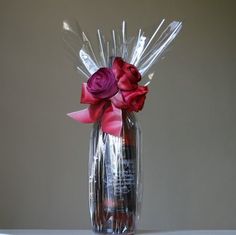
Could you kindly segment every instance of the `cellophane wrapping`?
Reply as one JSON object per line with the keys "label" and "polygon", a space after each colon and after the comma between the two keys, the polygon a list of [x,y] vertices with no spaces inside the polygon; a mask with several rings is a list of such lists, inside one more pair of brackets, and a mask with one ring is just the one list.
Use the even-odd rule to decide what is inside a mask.
{"label": "cellophane wrapping", "polygon": [[[97,29],[97,38],[96,42],[90,41],[84,30],[82,30],[76,21],[65,20],[63,23],[63,38],[72,57],[77,70],[87,79],[89,79],[102,68],[112,68],[114,73],[114,59],[116,64],[122,63],[138,71],[142,85],[138,91],[143,91],[142,97],[135,100],[138,104],[134,103],[133,101],[128,104],[122,101],[117,102],[117,98],[111,97],[97,101],[98,96],[94,98],[88,91],[87,84],[83,85],[82,96],[85,103],[90,104],[90,108],[83,113],[79,112],[72,113],[68,116],[83,122],[95,122],[92,129],[90,141],[89,162],[88,168],[89,176],[89,208],[92,227],[95,232],[109,234],[133,234],[137,226],[140,214],[142,195],[141,131],[135,116],[134,111],[141,111],[145,99],[144,95],[149,91],[144,87],[147,87],[155,76],[152,66],[162,57],[163,53],[179,32],[182,26],[182,22],[174,21],[165,27],[165,20],[162,20],[157,26],[153,33],[148,36],[142,29],[138,29],[136,35],[132,36],[128,36],[126,22],[123,21],[120,28],[116,28],[111,30],[109,39],[107,39],[100,29]],[[116,111],[120,116],[119,124],[120,128],[118,132],[114,127],[116,120],[110,120]],[[130,98],[130,91],[123,91],[119,86],[121,96],[123,99]],[[104,120],[103,121],[107,106],[115,112],[106,117],[106,124]],[[104,110],[98,118],[92,120],[91,115],[95,115],[99,110]],[[138,88],[137,81],[134,85]],[[102,108],[98,109],[99,103]],[[99,90],[102,85],[98,85]],[[94,45],[98,45],[95,49]]]}
{"label": "cellophane wrapping", "polygon": [[141,133],[139,125],[135,117],[134,113],[123,111],[122,117],[123,121],[122,133],[120,137],[108,134],[103,132],[99,123],[94,124],[91,135],[90,142],[89,167],[89,200],[91,220],[93,229],[96,232],[117,234],[126,233],[133,233],[136,227],[138,221],[142,199],[142,188],[141,153]]}

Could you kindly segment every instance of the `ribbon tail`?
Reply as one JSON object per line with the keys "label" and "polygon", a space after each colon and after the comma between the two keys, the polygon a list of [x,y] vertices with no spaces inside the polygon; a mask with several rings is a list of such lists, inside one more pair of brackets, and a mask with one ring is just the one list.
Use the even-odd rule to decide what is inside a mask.
{"label": "ribbon tail", "polygon": [[102,118],[101,123],[102,131],[109,134],[116,136],[121,136],[122,124],[122,110],[118,108],[111,104],[104,112]]}
{"label": "ribbon tail", "polygon": [[76,121],[83,123],[93,123],[97,121],[101,115],[103,111],[103,108],[106,103],[107,102],[102,102],[98,104],[91,104],[88,108],[78,111],[66,114],[70,117]]}
{"label": "ribbon tail", "polygon": [[95,121],[92,116],[91,116],[88,108],[82,110],[69,113],[66,115],[68,116],[75,120],[76,121],[83,123],[93,123]]}

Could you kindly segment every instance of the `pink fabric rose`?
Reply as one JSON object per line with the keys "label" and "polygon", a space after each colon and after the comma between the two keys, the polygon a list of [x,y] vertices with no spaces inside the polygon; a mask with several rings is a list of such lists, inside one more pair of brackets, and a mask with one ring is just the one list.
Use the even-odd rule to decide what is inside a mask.
{"label": "pink fabric rose", "polygon": [[117,57],[116,57],[114,61],[112,66],[112,70],[115,75],[115,76],[118,81],[118,86],[120,90],[128,91],[131,90],[137,89],[138,85],[138,83],[141,79],[141,75],[135,66],[131,64],[124,62],[121,58]]}
{"label": "pink fabric rose", "polygon": [[114,74],[113,73],[112,69],[108,68],[101,68],[96,72],[88,79],[87,84],[87,88],[88,90],[95,98],[100,99],[105,99],[111,97],[117,93],[118,91],[117,81]]}

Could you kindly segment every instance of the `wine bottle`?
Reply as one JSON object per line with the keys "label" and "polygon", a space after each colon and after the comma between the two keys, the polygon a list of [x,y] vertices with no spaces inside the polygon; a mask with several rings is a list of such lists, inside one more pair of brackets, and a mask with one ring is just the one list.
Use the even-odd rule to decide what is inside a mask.
{"label": "wine bottle", "polygon": [[99,122],[94,125],[91,137],[90,144],[89,178],[90,212],[92,225],[94,232],[112,234],[133,234],[136,226],[138,204],[140,203],[139,193],[140,158],[140,131],[136,120],[134,114],[126,111],[122,111],[123,126],[121,138],[102,132]]}

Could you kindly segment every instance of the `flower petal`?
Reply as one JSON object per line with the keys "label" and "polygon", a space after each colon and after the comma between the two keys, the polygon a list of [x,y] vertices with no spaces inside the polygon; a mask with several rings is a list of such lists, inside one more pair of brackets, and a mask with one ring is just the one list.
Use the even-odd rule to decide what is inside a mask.
{"label": "flower petal", "polygon": [[136,83],[135,81],[134,83],[132,82],[131,81],[132,76],[129,75],[131,74],[125,73],[119,78],[118,82],[118,86],[120,90],[128,91],[137,89],[138,85],[137,81]]}
{"label": "flower petal", "polygon": [[116,78],[121,76],[123,73],[122,68],[125,62],[121,59],[123,58],[117,57],[116,57],[113,62],[112,66],[112,70]]}

